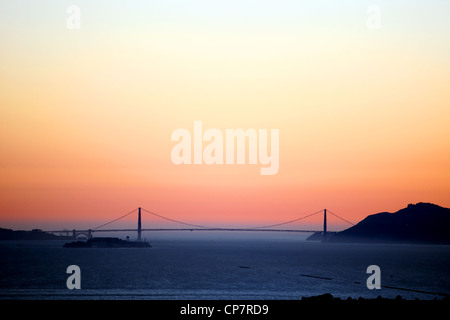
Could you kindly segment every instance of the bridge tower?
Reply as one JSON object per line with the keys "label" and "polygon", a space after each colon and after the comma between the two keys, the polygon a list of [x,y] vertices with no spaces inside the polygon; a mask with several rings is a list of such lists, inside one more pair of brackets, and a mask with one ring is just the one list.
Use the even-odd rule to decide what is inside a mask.
{"label": "bridge tower", "polygon": [[324,209],[324,216],[323,233],[323,237],[322,242],[326,242],[327,238],[327,209]]}
{"label": "bridge tower", "polygon": [[137,240],[140,241],[141,241],[141,207],[139,207],[138,210],[138,236]]}

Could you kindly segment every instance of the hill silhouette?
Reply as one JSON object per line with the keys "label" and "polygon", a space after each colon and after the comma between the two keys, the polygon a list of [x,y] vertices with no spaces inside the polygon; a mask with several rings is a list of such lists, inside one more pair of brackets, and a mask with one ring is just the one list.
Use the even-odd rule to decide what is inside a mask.
{"label": "hill silhouette", "polygon": [[420,202],[416,204],[410,204],[405,208],[394,213],[384,212],[370,215],[354,226],[336,234],[328,241],[332,242],[367,242],[390,243],[416,243],[439,244],[450,244],[450,209],[433,204]]}

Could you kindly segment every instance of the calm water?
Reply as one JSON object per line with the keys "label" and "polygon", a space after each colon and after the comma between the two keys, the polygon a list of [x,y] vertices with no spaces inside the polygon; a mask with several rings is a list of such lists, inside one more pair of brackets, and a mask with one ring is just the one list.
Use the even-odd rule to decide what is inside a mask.
{"label": "calm water", "polygon": [[[108,248],[70,249],[61,247],[66,242],[54,241],[0,241],[0,298],[5,299],[255,299],[297,299],[308,296],[330,293],[341,298],[358,297],[374,298],[378,296],[395,298],[398,294],[407,299],[424,299],[443,298],[438,293],[450,294],[450,246],[402,245],[325,244],[305,241],[303,235],[278,233],[189,232],[142,234],[154,246],[148,249],[128,248]],[[381,285],[428,292],[422,293],[384,287],[380,290],[369,290],[366,286],[366,268],[373,263],[381,268]],[[66,288],[66,267],[74,264],[81,268],[81,290],[70,290]]]}

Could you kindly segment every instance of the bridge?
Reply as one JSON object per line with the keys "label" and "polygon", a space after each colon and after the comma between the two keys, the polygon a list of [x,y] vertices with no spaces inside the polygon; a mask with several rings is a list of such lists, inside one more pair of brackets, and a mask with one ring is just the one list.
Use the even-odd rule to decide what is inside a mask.
{"label": "bridge", "polygon": [[[280,223],[268,225],[253,227],[232,228],[226,227],[216,227],[193,224],[169,218],[143,208],[139,207],[119,217],[91,229],[75,230],[52,230],[47,232],[52,234],[68,236],[76,239],[82,236],[90,239],[94,233],[123,232],[137,232],[137,240],[141,241],[142,232],[149,231],[153,232],[160,231],[232,231],[255,232],[279,232],[322,233],[322,240],[326,241],[328,232],[337,232],[354,225],[353,223],[326,209],[320,210],[300,217],[295,219]],[[137,211],[137,228],[123,228],[105,229],[104,227],[116,222],[130,217],[130,216]],[[150,228],[142,228],[142,213],[147,214],[148,222],[152,227]],[[330,218],[334,219],[331,230],[329,228],[329,222]]]}

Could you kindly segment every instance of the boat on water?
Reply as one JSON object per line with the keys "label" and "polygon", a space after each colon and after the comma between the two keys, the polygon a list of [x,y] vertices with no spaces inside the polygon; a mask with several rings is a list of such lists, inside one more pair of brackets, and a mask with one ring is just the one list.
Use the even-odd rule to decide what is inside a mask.
{"label": "boat on water", "polygon": [[148,248],[152,246],[146,241],[135,241],[123,240],[119,238],[107,237],[94,237],[96,238],[91,238],[86,241],[77,241],[69,243],[64,244],[63,247],[68,248]]}

